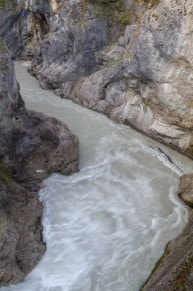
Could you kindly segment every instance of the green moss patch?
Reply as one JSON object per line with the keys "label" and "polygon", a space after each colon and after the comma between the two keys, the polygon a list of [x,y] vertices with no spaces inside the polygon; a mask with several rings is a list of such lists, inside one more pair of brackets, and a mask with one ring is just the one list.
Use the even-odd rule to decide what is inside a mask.
{"label": "green moss patch", "polygon": [[0,9],[4,9],[6,6],[11,5],[14,9],[17,5],[17,0],[0,0]]}
{"label": "green moss patch", "polygon": [[8,51],[7,45],[5,44],[1,38],[0,39],[0,53],[7,53]]}
{"label": "green moss patch", "polygon": [[0,180],[5,183],[8,184],[12,183],[13,181],[14,183],[14,180],[11,172],[9,168],[4,162],[0,160]]}
{"label": "green moss patch", "polygon": [[97,6],[95,9],[95,14],[98,18],[105,19],[113,20],[118,22],[118,24],[124,27],[130,22],[130,11],[126,6],[124,1],[122,0],[110,0],[112,1],[106,0],[86,0],[87,2]]}

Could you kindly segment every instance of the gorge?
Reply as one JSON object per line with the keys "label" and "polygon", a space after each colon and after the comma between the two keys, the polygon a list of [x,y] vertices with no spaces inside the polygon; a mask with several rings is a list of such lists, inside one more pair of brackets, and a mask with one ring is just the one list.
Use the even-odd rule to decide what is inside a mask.
{"label": "gorge", "polygon": [[[187,211],[176,195],[179,175],[190,172],[193,164],[189,159],[145,137],[126,126],[117,125],[101,115],[59,98],[49,91],[42,90],[35,79],[26,73],[26,69],[21,62],[16,64],[16,75],[21,87],[21,93],[28,109],[44,112],[61,120],[78,136],[80,143],[80,158],[79,173],[68,177],[55,174],[45,182],[47,186],[40,191],[40,198],[44,205],[45,212],[43,222],[44,232],[47,248],[46,253],[32,273],[22,283],[12,287],[1,288],[2,291],[15,290],[98,290],[104,291],[125,290],[137,291],[147,278],[156,262],[163,252],[166,243],[179,234],[187,221]],[[172,163],[168,160],[167,156],[171,157]],[[158,151],[160,146],[164,152]],[[141,265],[147,266],[141,269]]]}
{"label": "gorge", "polygon": [[[21,285],[2,287],[2,290],[22,289],[41,290],[121,290],[192,290],[193,255],[192,238],[193,229],[191,209],[181,204],[176,195],[178,180],[181,175],[178,194],[189,207],[193,206],[192,162],[186,158],[132,130],[129,126],[187,155],[192,159],[192,130],[193,126],[192,95],[192,19],[193,5],[191,1],[164,0],[156,1],[131,0],[123,1],[44,0],[32,1],[0,1],[0,35],[9,47],[13,58],[31,60],[29,72],[38,79],[39,83],[43,89],[52,90],[61,97],[54,96],[52,92],[39,89],[36,81],[28,75],[20,63],[16,63],[17,73],[27,108],[45,113],[61,120],[80,138],[80,172],[68,177],[54,175],[45,182],[48,186],[40,191],[40,197],[45,206],[44,223],[44,237],[47,242],[47,254]],[[19,93],[17,84],[12,74],[13,68],[5,45],[1,42],[1,145],[2,181],[0,201],[2,201],[0,216],[3,225],[5,225],[5,209],[8,184],[7,175],[16,178],[25,191],[33,191],[43,186],[40,182],[52,172],[71,173],[77,171],[77,140],[62,123],[54,119],[26,110]],[[7,278],[4,271],[6,266],[9,275],[10,262],[6,262],[4,254],[1,258],[4,265],[0,265],[0,285],[6,285],[21,280],[39,260],[45,248],[44,244],[41,240],[41,203],[34,222],[36,226],[38,220],[38,239],[42,249],[31,266],[25,267],[21,263],[24,250],[29,251],[24,245],[20,250],[14,251],[15,263],[21,269],[13,275],[18,279]],[[84,107],[103,113],[116,122],[123,125],[116,125],[103,117],[60,98],[70,99]],[[164,254],[155,267],[149,280],[145,282],[162,253],[167,242],[172,239]],[[9,227],[14,234],[17,222]],[[61,249],[61,253],[55,253],[55,247]],[[2,236],[6,242],[6,228]],[[140,269],[141,265],[148,266],[145,270]],[[67,146],[67,140],[71,135],[72,139]],[[62,271],[58,273],[57,262]],[[7,135],[7,124],[11,127]],[[17,231],[15,243],[17,245],[18,235]],[[66,246],[62,255],[62,245]],[[8,202],[6,216],[10,207]],[[45,147],[48,154],[44,155]]]}

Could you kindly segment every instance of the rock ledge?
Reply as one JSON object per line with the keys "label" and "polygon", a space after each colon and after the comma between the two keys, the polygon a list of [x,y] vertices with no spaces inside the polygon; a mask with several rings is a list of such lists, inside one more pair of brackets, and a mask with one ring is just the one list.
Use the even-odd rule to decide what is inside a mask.
{"label": "rock ledge", "polygon": [[78,163],[78,138],[72,134],[65,125],[53,118],[48,117],[42,114],[26,110],[22,99],[19,92],[19,86],[15,77],[13,65],[7,47],[0,38],[0,286],[17,283],[23,279],[27,273],[29,273],[42,256],[45,250],[45,245],[42,240],[42,228],[41,224],[42,206],[37,196],[37,191],[40,186],[41,181],[47,177],[51,172],[59,172],[63,174],[69,174],[77,171]]}

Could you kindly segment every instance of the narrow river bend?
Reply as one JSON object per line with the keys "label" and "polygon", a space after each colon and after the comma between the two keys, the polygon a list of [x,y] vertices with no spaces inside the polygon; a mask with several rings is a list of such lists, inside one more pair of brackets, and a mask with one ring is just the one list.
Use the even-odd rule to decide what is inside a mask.
{"label": "narrow river bend", "polygon": [[[88,110],[67,100],[60,99],[51,92],[42,90],[35,79],[26,73],[26,69],[21,62],[16,62],[16,75],[21,87],[21,93],[26,103],[26,107],[56,117],[64,122],[80,138],[80,172],[69,176],[54,174],[45,181],[46,187],[41,190],[39,194],[44,206],[44,215],[43,219],[44,231],[44,238],[47,244],[47,249],[46,253],[40,262],[24,281],[18,285],[1,288],[2,291],[18,290],[23,291],[138,291],[149,275],[156,262],[163,252],[166,243],[180,233],[188,218],[187,211],[175,193],[177,188],[180,174],[191,172],[193,162],[187,158],[160,144],[147,138],[124,125],[117,125],[102,115]],[[168,159],[167,155],[172,159],[173,163]]]}

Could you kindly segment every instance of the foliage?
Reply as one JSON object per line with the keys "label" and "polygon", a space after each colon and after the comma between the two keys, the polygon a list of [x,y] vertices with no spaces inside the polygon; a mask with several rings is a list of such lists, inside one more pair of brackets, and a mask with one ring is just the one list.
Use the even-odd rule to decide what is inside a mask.
{"label": "foliage", "polygon": [[0,52],[1,54],[4,53],[8,52],[8,49],[6,45],[0,36]]}
{"label": "foliage", "polygon": [[0,181],[4,182],[4,183],[8,184],[12,182],[13,182],[13,178],[11,173],[8,167],[4,162],[0,160]]}
{"label": "foliage", "polygon": [[15,7],[17,4],[17,0],[0,0],[0,9],[2,9],[6,7],[8,5],[12,5],[10,6]]}
{"label": "foliage", "polygon": [[137,2],[147,4],[157,5],[160,1],[161,0],[134,0]]}
{"label": "foliage", "polygon": [[88,2],[92,4],[96,4],[97,6],[95,9],[95,13],[97,17],[104,19],[107,19],[117,21],[122,26],[127,26],[125,25],[129,24],[130,18],[130,13],[129,9],[125,6],[124,0],[87,0]]}
{"label": "foliage", "polygon": [[117,2],[117,0],[89,0],[90,3],[97,4],[109,4],[115,2]]}
{"label": "foliage", "polygon": [[0,8],[2,8],[6,6],[7,4],[7,0],[0,0]]}

